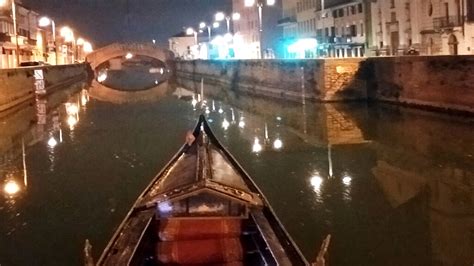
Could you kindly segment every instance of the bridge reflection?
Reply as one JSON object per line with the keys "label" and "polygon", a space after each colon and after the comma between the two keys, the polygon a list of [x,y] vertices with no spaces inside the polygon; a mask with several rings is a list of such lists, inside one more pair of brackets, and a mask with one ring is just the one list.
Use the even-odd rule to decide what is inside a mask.
{"label": "bridge reflection", "polygon": [[90,91],[91,96],[100,100],[117,103],[144,101],[153,101],[161,98],[169,92],[169,81],[172,76],[174,56],[172,52],[154,45],[149,44],[131,43],[123,44],[115,43],[99,49],[88,55],[87,60],[94,71],[96,77],[93,81]]}

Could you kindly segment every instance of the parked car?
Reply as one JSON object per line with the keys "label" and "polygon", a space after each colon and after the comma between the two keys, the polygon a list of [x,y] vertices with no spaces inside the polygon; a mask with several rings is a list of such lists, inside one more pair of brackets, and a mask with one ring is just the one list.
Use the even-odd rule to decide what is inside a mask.
{"label": "parked car", "polygon": [[20,63],[20,67],[38,66],[40,66],[49,65],[49,64],[42,61],[25,61]]}

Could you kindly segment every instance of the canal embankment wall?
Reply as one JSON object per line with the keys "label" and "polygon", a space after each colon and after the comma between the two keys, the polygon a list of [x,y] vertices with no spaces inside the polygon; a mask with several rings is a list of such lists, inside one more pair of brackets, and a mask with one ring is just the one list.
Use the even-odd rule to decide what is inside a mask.
{"label": "canal embankment wall", "polygon": [[35,79],[34,74],[35,70],[42,69],[43,73],[44,85],[46,93],[44,94],[49,94],[57,90],[57,89],[65,87],[86,78],[88,71],[88,64],[74,64],[70,65],[44,66],[9,69],[0,69],[0,113],[14,107],[35,97]]}
{"label": "canal embankment wall", "polygon": [[466,113],[474,113],[474,56],[404,56],[400,57],[390,57],[370,58],[365,62],[363,67],[366,74],[368,98],[373,100],[420,107],[429,109],[450,111]]}
{"label": "canal embankment wall", "polygon": [[191,88],[197,87],[203,78],[206,85],[226,89],[227,93],[252,95],[282,99],[300,101],[304,98],[313,100],[328,101],[355,100],[363,100],[367,98],[365,81],[359,78],[359,72],[360,59],[350,59],[344,60],[335,59],[331,60],[210,60],[176,61],[176,78],[178,83]]}
{"label": "canal embankment wall", "polygon": [[385,102],[451,112],[474,113],[474,56],[404,56],[400,57],[377,57],[365,59],[326,59],[304,60],[210,60],[176,61],[176,79],[178,83],[186,87],[199,90],[201,79],[203,79],[207,89],[215,96],[227,97],[242,94],[253,95],[280,99],[301,101],[305,99],[324,102],[364,100]]}

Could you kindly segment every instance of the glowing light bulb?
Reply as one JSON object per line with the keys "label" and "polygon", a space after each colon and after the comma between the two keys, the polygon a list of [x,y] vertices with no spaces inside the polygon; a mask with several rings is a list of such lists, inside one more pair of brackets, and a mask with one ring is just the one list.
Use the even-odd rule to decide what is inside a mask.
{"label": "glowing light bulb", "polygon": [[258,153],[262,151],[262,146],[259,142],[259,141],[258,137],[255,137],[254,142],[252,147],[252,151],[255,153]]}
{"label": "glowing light bulb", "polygon": [[319,192],[320,189],[323,182],[323,180],[320,175],[315,175],[310,178],[310,183],[314,190],[315,191]]}
{"label": "glowing light bulb", "polygon": [[71,130],[74,129],[74,128],[76,125],[78,121],[76,117],[74,116],[68,116],[67,121],[68,124]]}
{"label": "glowing light bulb", "polygon": [[245,126],[245,121],[244,120],[240,120],[238,126],[243,129]]}
{"label": "glowing light bulb", "polygon": [[68,114],[69,115],[76,115],[79,111],[79,106],[78,108],[77,104],[73,103],[67,103],[66,106],[66,111]]}
{"label": "glowing light bulb", "polygon": [[282,148],[283,147],[283,143],[281,139],[277,138],[273,143],[273,145],[274,149],[278,150]]}
{"label": "glowing light bulb", "polygon": [[345,176],[344,178],[343,176],[342,182],[343,180],[343,184],[348,185],[350,185],[352,180],[353,179],[349,176]]}
{"label": "glowing light bulb", "polygon": [[107,72],[106,70],[104,71],[100,71],[97,77],[97,81],[100,83],[104,82],[107,78]]}
{"label": "glowing light bulb", "polygon": [[125,57],[127,60],[133,58],[133,54],[129,52],[125,55]]}
{"label": "glowing light bulb", "polygon": [[221,106],[218,111],[219,114],[222,114],[223,112],[223,110]]}
{"label": "glowing light bulb", "polygon": [[19,192],[20,190],[20,188],[18,184],[14,181],[9,181],[5,184],[4,189],[5,193],[7,193],[9,195],[13,195]]}
{"label": "glowing light bulb", "polygon": [[49,147],[53,148],[58,144],[55,138],[53,137],[51,137],[48,141],[47,143]]}
{"label": "glowing light bulb", "polygon": [[230,124],[225,117],[222,124],[222,127],[225,129],[223,130],[227,130]]}

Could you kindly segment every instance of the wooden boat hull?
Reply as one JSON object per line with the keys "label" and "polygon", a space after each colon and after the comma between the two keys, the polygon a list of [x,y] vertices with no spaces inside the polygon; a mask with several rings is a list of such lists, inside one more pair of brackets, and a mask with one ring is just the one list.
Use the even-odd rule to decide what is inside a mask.
{"label": "wooden boat hull", "polygon": [[[197,140],[192,146],[185,144],[166,166],[154,179],[141,195],[117,230],[96,265],[184,265],[188,264],[203,265],[309,265],[280,222],[268,202],[254,182],[233,157],[216,139],[202,115],[193,133]],[[181,173],[192,170],[196,172],[196,176],[185,175]],[[185,178],[191,178],[192,183],[186,183]],[[201,204],[202,199],[211,200]],[[196,167],[187,162],[196,162]],[[192,205],[197,201],[200,205]]]}

